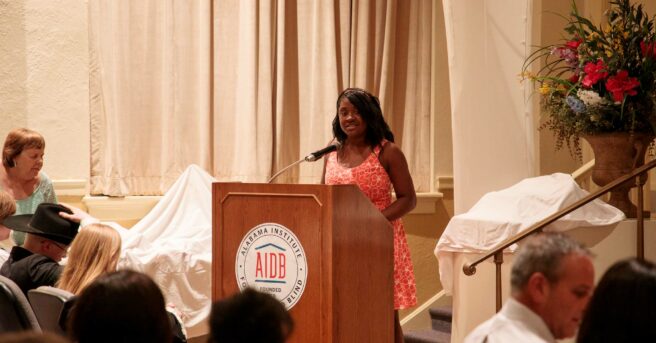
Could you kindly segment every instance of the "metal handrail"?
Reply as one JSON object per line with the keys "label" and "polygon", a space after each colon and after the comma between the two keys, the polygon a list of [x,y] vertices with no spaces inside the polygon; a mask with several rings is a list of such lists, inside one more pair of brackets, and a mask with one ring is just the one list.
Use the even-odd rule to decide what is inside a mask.
{"label": "metal handrail", "polygon": [[463,273],[469,276],[475,274],[477,265],[494,256],[495,260],[497,276],[496,277],[497,288],[496,293],[497,298],[496,300],[497,312],[501,306],[501,281],[500,276],[503,250],[531,235],[540,232],[548,225],[599,197],[630,180],[635,177],[638,188],[637,224],[638,228],[637,241],[637,254],[639,259],[644,259],[644,234],[643,201],[643,188],[644,182],[638,176],[645,173],[656,166],[656,159],[655,159],[634,170],[630,173],[619,178],[576,202],[533,225],[526,230],[504,241],[491,250],[482,257],[475,260],[474,262],[463,265]]}

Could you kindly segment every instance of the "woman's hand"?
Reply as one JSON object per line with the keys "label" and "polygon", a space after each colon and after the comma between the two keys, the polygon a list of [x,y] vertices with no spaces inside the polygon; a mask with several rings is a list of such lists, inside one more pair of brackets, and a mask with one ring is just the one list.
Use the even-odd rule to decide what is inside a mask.
{"label": "woman's hand", "polygon": [[81,226],[87,225],[93,222],[99,221],[86,212],[76,207],[66,204],[61,203],[61,205],[71,210],[74,213],[59,212],[59,216],[71,221],[77,223],[81,224]]}

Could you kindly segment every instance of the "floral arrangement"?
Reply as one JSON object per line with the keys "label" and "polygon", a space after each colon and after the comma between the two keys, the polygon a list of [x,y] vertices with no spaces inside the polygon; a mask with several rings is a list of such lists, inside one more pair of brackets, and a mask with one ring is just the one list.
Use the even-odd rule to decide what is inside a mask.
{"label": "floral arrangement", "polygon": [[[522,78],[534,81],[539,88],[543,110],[549,116],[540,129],[547,128],[553,131],[556,138],[556,149],[561,149],[565,143],[573,156],[581,157],[580,139],[581,135],[615,132],[622,132],[654,134],[656,126],[656,82],[656,47],[654,27],[654,18],[649,18],[640,5],[631,4],[629,0],[613,0],[606,14],[607,23],[596,27],[590,20],[579,15],[576,4],[572,1],[572,10],[565,29],[567,35],[563,43],[541,47],[527,58],[522,69]],[[530,70],[537,61],[545,62],[535,74]]]}

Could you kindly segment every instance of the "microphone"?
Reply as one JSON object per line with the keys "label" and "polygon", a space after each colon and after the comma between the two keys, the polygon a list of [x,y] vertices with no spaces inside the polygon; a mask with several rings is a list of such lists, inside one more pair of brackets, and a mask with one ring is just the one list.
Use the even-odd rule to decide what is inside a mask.
{"label": "microphone", "polygon": [[307,162],[313,162],[319,159],[324,155],[340,148],[341,147],[341,143],[339,141],[335,141],[335,142],[331,144],[324,148],[314,152],[306,156],[304,159]]}
{"label": "microphone", "polygon": [[314,152],[308,155],[304,158],[302,158],[295,162],[287,166],[272,176],[266,183],[271,183],[275,178],[290,168],[294,166],[303,162],[313,162],[317,160],[327,153],[334,151],[341,147],[341,143],[337,141],[320,150]]}

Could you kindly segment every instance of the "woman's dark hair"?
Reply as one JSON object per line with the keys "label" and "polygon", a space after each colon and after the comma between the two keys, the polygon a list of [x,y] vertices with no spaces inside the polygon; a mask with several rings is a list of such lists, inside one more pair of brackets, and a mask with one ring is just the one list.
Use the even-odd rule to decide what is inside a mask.
{"label": "woman's dark hair", "polygon": [[603,276],[598,284],[589,304],[580,327],[577,342],[585,343],[592,342],[656,342],[656,326],[653,321],[656,316],[656,265],[648,261],[641,261],[634,258],[618,262],[611,266]]}
{"label": "woman's dark hair", "polygon": [[340,104],[343,99],[348,99],[351,104],[357,109],[360,115],[367,126],[367,130],[365,140],[372,147],[381,143],[383,139],[394,142],[394,136],[384,119],[379,101],[377,97],[362,89],[358,88],[348,88],[338,96],[336,105],[337,111],[332,123],[333,135],[340,143],[345,143],[346,135],[340,126],[339,119],[339,108]]}
{"label": "woman's dark hair", "polygon": [[218,301],[213,304],[209,321],[210,327],[210,337],[208,342],[213,343],[264,342],[275,343],[282,343],[286,341],[293,329],[293,320],[281,302],[271,295],[248,288],[242,292],[225,299]]}
{"label": "woman's dark hair", "polygon": [[92,342],[137,342],[168,343],[172,341],[172,333],[165,307],[164,299],[161,291],[155,282],[145,274],[129,270],[122,270],[101,276],[85,288],[79,296],[73,308],[68,325],[68,331],[73,341],[81,343]]}

